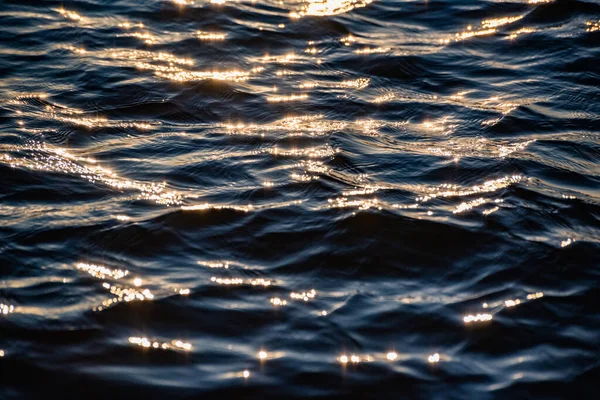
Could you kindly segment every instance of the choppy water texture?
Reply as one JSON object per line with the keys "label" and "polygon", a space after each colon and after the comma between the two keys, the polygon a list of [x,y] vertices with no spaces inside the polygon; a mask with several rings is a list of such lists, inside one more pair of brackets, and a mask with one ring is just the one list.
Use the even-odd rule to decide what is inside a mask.
{"label": "choppy water texture", "polygon": [[353,0],[304,1],[103,0],[55,1],[1,0],[0,17],[0,398],[295,398],[324,397],[465,399],[596,398],[600,372],[600,251],[600,5],[597,1]]}

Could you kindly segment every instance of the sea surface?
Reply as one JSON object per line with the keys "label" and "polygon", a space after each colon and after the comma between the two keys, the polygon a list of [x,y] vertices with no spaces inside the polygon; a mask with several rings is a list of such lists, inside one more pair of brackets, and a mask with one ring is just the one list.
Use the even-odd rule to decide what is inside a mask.
{"label": "sea surface", "polygon": [[597,399],[600,377],[600,1],[541,0],[211,0],[88,0],[66,1],[0,0],[0,399],[235,399],[355,398],[366,399]]}

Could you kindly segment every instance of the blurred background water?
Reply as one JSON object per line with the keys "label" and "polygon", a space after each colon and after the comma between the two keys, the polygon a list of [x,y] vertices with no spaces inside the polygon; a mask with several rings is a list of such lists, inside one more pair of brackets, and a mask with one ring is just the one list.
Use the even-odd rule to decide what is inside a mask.
{"label": "blurred background water", "polygon": [[396,0],[251,1],[219,0],[90,0],[64,1],[0,0],[0,399],[35,398],[292,398],[325,397],[464,399],[594,398],[600,376],[600,319],[598,312],[600,273],[600,5],[599,1],[503,0],[410,1]]}

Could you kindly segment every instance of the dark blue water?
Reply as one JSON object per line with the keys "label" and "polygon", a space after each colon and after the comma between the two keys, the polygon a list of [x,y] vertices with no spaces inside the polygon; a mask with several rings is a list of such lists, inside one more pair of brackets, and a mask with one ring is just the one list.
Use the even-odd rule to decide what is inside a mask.
{"label": "dark blue water", "polygon": [[407,0],[245,1],[78,0],[70,1],[0,0],[0,398],[116,399],[245,398],[543,399],[596,398],[600,372],[600,3],[596,1]]}

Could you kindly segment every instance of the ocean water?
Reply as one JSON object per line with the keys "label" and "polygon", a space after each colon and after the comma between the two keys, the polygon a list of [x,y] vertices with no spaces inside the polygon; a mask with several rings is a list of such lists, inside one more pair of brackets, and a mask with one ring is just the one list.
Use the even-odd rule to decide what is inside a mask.
{"label": "ocean water", "polygon": [[207,398],[588,399],[597,397],[600,360],[600,1],[490,0],[292,0],[146,0],[88,0],[66,1],[0,0],[0,398],[203,399]]}

